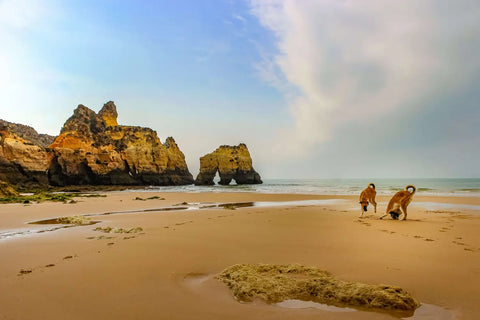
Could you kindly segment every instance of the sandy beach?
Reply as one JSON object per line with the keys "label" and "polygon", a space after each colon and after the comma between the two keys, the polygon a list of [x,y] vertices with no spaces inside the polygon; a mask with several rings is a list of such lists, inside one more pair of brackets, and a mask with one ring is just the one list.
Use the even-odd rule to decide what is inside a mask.
{"label": "sandy beach", "polygon": [[[287,308],[258,301],[243,303],[236,301],[228,288],[214,277],[224,269],[238,263],[290,264],[295,263],[326,269],[340,279],[373,284],[387,284],[402,287],[424,305],[411,319],[479,319],[478,290],[480,283],[480,198],[414,196],[407,221],[379,220],[385,209],[389,197],[377,196],[378,212],[374,215],[372,207],[361,220],[357,196],[329,196],[292,194],[108,192],[105,198],[77,198],[77,203],[0,204],[0,319],[268,319],[395,319],[395,315],[380,312],[327,310],[312,308]],[[96,224],[49,231],[54,225],[25,224],[31,221],[90,213]],[[144,231],[133,233],[105,233],[95,230],[107,227],[129,229],[141,226]],[[253,202],[232,210],[232,206],[204,208],[208,204]],[[140,200],[153,196],[161,199]],[[169,211],[161,208],[178,208]]]}

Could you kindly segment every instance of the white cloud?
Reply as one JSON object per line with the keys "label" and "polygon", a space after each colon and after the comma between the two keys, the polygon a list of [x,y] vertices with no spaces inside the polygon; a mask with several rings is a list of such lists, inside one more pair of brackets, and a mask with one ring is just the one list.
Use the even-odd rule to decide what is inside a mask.
{"label": "white cloud", "polygon": [[480,70],[480,60],[474,56],[480,47],[480,5],[473,2],[455,3],[452,9],[446,1],[395,1],[373,0],[366,1],[346,0],[303,1],[289,0],[251,0],[252,12],[266,28],[273,32],[276,40],[276,52],[269,61],[262,62],[262,78],[278,81],[279,77],[273,71],[280,69],[287,82],[296,87],[290,109],[294,119],[294,127],[285,129],[279,144],[282,152],[288,151],[295,156],[308,152],[315,145],[332,139],[338,126],[351,122],[369,122],[401,108],[417,107],[422,109],[422,102],[433,95],[438,95],[462,87]]}
{"label": "white cloud", "polygon": [[47,15],[48,11],[44,3],[46,1],[34,0],[2,0],[0,3],[0,24],[3,28],[8,27],[20,29],[27,28],[36,24],[38,20]]}

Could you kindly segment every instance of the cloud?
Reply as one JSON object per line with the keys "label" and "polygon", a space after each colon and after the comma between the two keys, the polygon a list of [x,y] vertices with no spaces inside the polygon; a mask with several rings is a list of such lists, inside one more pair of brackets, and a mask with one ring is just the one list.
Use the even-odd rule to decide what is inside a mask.
{"label": "cloud", "polygon": [[0,24],[3,28],[8,27],[19,29],[27,28],[32,26],[39,21],[42,17],[46,16],[48,12],[46,8],[43,4],[44,1],[39,1],[31,0],[33,1],[23,0],[2,0],[0,3]]}
{"label": "cloud", "polygon": [[341,1],[250,0],[251,9],[262,25],[274,34],[276,45],[274,54],[262,53],[262,58],[268,60],[261,62],[261,76],[275,85],[281,77],[274,73],[280,71],[287,84],[280,87],[287,88],[289,84],[296,88],[290,91],[290,111],[295,122],[281,134],[279,148],[295,156],[309,153],[313,146],[336,139],[337,131],[349,124],[365,123],[365,127],[372,123],[407,109],[414,113],[425,107],[432,97],[453,93],[470,84],[480,69],[480,60],[476,56],[480,49],[480,3],[472,1],[458,2],[453,5],[448,1],[386,1],[382,0],[352,1]]}

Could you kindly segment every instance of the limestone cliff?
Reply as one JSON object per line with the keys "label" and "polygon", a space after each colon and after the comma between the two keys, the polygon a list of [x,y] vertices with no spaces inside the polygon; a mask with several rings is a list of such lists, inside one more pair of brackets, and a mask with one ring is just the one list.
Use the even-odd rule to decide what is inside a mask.
{"label": "limestone cliff", "polygon": [[50,184],[57,185],[101,184],[106,185],[114,184],[127,185],[180,185],[193,183],[193,177],[189,172],[186,164],[184,155],[178,147],[173,138],[167,138],[165,145],[161,143],[156,132],[148,128],[117,125],[117,111],[114,102],[107,102],[98,114],[83,105],[79,105],[72,116],[65,123],[60,134],[50,146],[51,154],[51,162],[48,173]]}
{"label": "limestone cliff", "polygon": [[219,184],[228,185],[232,180],[235,180],[237,184],[261,184],[262,182],[259,174],[253,169],[251,156],[246,145],[244,144],[240,144],[237,146],[221,146],[211,153],[200,158],[200,171],[195,181],[195,185],[213,185],[216,172],[219,171],[220,180]]}
{"label": "limestone cliff", "polygon": [[47,185],[48,183],[46,172],[49,166],[49,159],[46,147],[53,141],[55,137],[47,135],[38,134],[33,128],[24,125],[12,123],[0,119],[0,179],[16,185],[27,185],[34,184]]}

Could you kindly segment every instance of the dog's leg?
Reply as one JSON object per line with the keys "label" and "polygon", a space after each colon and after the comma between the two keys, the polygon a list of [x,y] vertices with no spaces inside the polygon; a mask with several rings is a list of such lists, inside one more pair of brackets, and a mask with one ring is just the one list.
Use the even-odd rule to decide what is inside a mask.
{"label": "dog's leg", "polygon": [[364,213],[363,207],[361,204],[361,216],[360,214],[359,218],[362,218]]}
{"label": "dog's leg", "polygon": [[401,220],[406,220],[407,218],[407,206],[403,205],[401,206],[401,210],[404,215],[403,219]]}
{"label": "dog's leg", "polygon": [[374,213],[376,213],[377,203],[374,201],[376,200],[372,198],[370,202],[371,202],[374,208]]}
{"label": "dog's leg", "polygon": [[389,215],[389,213],[392,209],[393,207],[391,203],[389,203],[387,207],[386,213],[382,216],[379,218],[382,219],[388,215]]}

